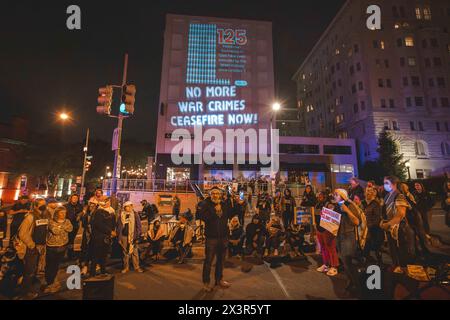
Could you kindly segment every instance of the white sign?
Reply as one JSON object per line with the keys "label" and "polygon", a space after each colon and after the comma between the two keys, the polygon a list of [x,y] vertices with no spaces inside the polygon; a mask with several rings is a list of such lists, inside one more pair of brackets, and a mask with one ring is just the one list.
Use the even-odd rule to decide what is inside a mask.
{"label": "white sign", "polygon": [[337,236],[338,231],[339,229],[341,218],[341,214],[338,213],[334,211],[324,207],[321,212],[321,214],[320,227],[324,228],[335,236]]}

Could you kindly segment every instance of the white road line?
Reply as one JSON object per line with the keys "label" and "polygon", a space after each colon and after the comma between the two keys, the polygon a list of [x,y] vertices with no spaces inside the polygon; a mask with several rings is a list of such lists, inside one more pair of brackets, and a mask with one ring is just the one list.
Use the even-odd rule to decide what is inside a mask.
{"label": "white road line", "polygon": [[275,269],[269,267],[271,266],[266,262],[263,263],[268,267],[268,268],[272,274],[288,300],[293,300],[283,283],[280,276],[279,275],[276,271]]}

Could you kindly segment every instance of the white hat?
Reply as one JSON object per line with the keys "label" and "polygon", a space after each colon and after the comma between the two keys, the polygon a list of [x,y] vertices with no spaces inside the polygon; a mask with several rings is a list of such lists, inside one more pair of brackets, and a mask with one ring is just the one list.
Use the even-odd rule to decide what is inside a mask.
{"label": "white hat", "polygon": [[336,189],[335,192],[336,193],[345,201],[347,201],[349,199],[347,191],[344,189]]}
{"label": "white hat", "polygon": [[125,202],[123,206],[124,208],[128,206],[132,206],[134,204],[130,201],[126,201],[128,202]]}

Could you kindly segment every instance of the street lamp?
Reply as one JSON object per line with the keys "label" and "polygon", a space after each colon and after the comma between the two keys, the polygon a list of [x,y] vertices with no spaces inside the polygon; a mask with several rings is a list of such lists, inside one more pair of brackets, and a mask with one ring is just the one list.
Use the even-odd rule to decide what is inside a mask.
{"label": "street lamp", "polygon": [[408,160],[405,164],[406,169],[407,167],[408,177],[408,181],[412,180],[411,179],[410,169],[411,165],[409,161]]}
{"label": "street lamp", "polygon": [[108,172],[107,175],[108,178],[111,178],[112,174],[111,172]]}
{"label": "street lamp", "polygon": [[271,178],[275,178],[274,177],[276,173],[273,169],[274,167],[275,156],[274,135],[274,131],[276,128],[276,113],[280,111],[281,109],[281,104],[278,102],[274,102],[272,105],[271,121],[270,125],[271,139]]}

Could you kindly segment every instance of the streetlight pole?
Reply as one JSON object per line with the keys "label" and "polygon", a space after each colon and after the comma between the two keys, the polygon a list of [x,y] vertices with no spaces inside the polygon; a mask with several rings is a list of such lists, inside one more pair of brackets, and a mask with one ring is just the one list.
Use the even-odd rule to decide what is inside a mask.
{"label": "streetlight pole", "polygon": [[411,165],[409,161],[405,163],[406,169],[407,167],[408,177],[408,181],[411,181],[410,167]]}
{"label": "streetlight pole", "polygon": [[85,193],[85,189],[84,185],[85,185],[86,166],[88,150],[89,134],[89,127],[86,132],[86,138],[85,145],[83,149],[84,154],[83,167],[81,182],[80,195],[81,200],[83,200]]}
{"label": "streetlight pole", "polygon": [[274,142],[275,144],[274,137],[274,131],[276,128],[276,114],[281,108],[281,107],[280,103],[276,102],[272,105],[271,120],[270,126],[271,140],[271,178],[276,178],[273,176],[277,173],[272,169],[274,168],[275,156],[275,149]]}

